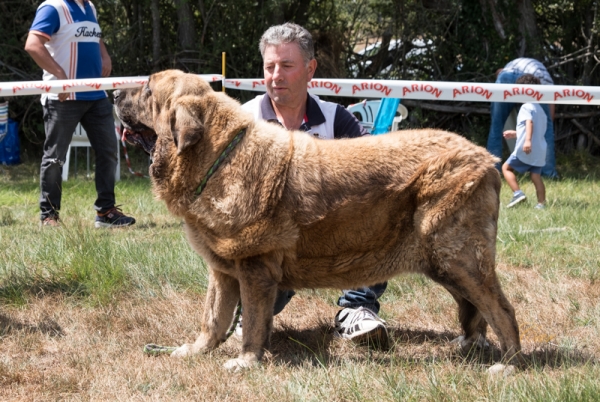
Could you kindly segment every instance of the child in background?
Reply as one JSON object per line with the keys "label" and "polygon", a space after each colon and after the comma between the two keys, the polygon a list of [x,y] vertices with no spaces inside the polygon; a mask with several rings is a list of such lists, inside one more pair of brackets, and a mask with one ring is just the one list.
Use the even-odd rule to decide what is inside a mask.
{"label": "child in background", "polygon": [[[518,113],[516,130],[508,130],[503,133],[505,138],[517,138],[515,149],[502,167],[503,175],[513,192],[513,196],[506,208],[510,208],[525,200],[526,196],[519,187],[515,172],[523,174],[529,172],[535,188],[538,202],[535,209],[545,209],[545,187],[541,177],[542,169],[546,162],[546,154],[547,144],[544,136],[547,126],[547,117],[541,106],[536,103],[525,103],[520,108]],[[530,74],[525,74],[517,79],[516,84],[540,84],[540,79]]]}

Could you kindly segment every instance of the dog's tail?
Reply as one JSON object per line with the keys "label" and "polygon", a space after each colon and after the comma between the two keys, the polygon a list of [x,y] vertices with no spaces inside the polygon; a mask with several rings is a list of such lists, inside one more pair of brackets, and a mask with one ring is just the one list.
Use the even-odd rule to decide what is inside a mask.
{"label": "dog's tail", "polygon": [[487,199],[483,200],[486,207],[484,213],[492,211],[497,218],[501,180],[495,165],[499,160],[480,147],[469,147],[465,149],[453,149],[425,161],[415,172],[407,184],[406,190],[413,196],[417,208],[415,212],[415,223],[422,236],[433,232],[445,218],[450,216],[466,203],[468,198],[472,196],[477,188],[483,184],[490,187],[490,191],[481,193]]}

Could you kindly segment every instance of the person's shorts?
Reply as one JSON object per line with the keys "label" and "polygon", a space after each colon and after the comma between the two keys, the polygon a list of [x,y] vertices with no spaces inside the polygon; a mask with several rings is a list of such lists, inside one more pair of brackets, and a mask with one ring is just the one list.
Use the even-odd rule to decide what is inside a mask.
{"label": "person's shorts", "polygon": [[541,174],[543,166],[533,166],[525,163],[520,160],[512,153],[506,161],[507,164],[516,171],[521,174],[528,172],[532,173]]}

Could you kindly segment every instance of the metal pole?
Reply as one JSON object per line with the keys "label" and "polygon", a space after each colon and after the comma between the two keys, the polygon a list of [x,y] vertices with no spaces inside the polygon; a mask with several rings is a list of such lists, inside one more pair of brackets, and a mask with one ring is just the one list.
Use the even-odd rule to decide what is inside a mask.
{"label": "metal pole", "polygon": [[225,92],[225,85],[226,67],[226,52],[222,52],[222,77],[223,75],[222,84],[222,92]]}

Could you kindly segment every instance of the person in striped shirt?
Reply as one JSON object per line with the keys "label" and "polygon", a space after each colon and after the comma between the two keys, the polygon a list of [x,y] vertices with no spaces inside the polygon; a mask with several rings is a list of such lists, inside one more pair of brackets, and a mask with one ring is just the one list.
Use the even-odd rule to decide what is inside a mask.
{"label": "person in striped shirt", "polygon": [[[41,194],[40,198],[41,226],[60,227],[59,213],[62,193],[62,169],[75,128],[80,122],[87,133],[96,157],[95,178],[97,196],[94,206],[96,213],[95,224],[96,228],[127,226],[134,224],[136,219],[125,215],[115,203],[115,174],[117,166],[118,142],[114,130],[113,108],[104,90],[72,93],[44,93],[41,98],[43,107],[45,134],[44,151],[41,164],[40,175]],[[90,0],[45,0],[38,8],[26,41],[25,49],[43,71],[43,80],[94,79],[111,75],[112,62],[102,38],[102,31],[98,23],[96,9]]]}

